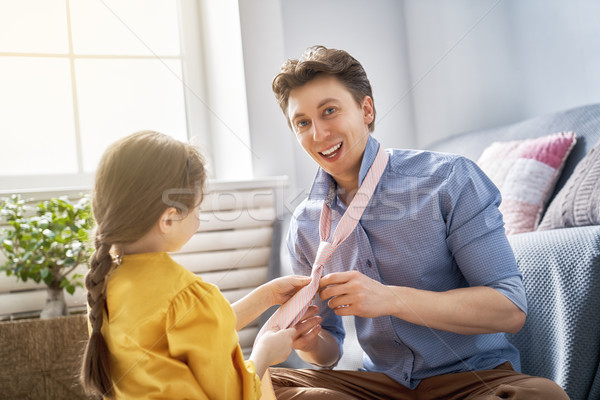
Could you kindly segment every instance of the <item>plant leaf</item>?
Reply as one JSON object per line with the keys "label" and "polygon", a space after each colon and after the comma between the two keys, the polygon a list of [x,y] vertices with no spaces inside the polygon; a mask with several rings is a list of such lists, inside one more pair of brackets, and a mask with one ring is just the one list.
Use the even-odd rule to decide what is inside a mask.
{"label": "plant leaf", "polygon": [[12,241],[7,239],[3,241],[3,245],[7,252],[13,252],[13,243]]}
{"label": "plant leaf", "polygon": [[74,286],[70,284],[68,285],[67,285],[65,289],[66,289],[66,290],[69,294],[73,295],[75,291],[75,286]]}

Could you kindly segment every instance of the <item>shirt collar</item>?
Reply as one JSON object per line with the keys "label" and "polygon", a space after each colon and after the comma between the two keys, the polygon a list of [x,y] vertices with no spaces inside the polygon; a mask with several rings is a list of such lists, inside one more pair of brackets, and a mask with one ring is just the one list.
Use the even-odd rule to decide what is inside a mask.
{"label": "shirt collar", "polygon": [[369,134],[369,138],[366,145],[365,150],[361,164],[359,172],[359,179],[358,183],[359,187],[361,186],[363,181],[367,174],[377,155],[379,149],[380,143]]}
{"label": "shirt collar", "polygon": [[[310,200],[320,200],[327,199],[329,204],[333,201],[335,197],[330,190],[331,187],[335,188],[335,182],[331,176],[320,167],[319,167],[311,188],[308,198]],[[359,174],[359,188],[362,183],[367,173],[376,157],[380,144],[370,133],[369,136],[362,159]]]}

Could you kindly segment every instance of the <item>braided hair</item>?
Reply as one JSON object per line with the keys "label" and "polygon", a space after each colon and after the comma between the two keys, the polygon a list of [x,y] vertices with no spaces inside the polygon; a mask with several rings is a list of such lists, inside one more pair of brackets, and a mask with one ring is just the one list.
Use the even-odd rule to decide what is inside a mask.
{"label": "braided hair", "polygon": [[94,236],[95,251],[89,261],[90,269],[85,279],[89,312],[88,316],[91,332],[84,354],[80,377],[84,389],[91,394],[98,394],[111,399],[115,397],[110,368],[110,354],[101,330],[104,318],[108,316],[106,297],[106,287],[111,273],[120,263],[119,245],[133,243],[150,231],[167,208],[174,207],[184,216],[200,203],[206,176],[203,157],[192,145],[178,141],[166,135],[151,131],[141,131],[123,138],[109,146],[102,158],[97,168],[92,200],[92,207],[96,225]]}

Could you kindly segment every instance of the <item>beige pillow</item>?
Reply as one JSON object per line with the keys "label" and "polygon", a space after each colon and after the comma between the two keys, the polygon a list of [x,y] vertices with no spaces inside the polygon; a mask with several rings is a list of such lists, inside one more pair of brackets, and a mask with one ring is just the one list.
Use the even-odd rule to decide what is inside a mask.
{"label": "beige pillow", "polygon": [[537,230],[546,230],[579,226],[600,225],[600,143],[599,141],[579,163],[563,187],[551,202]]}
{"label": "beige pillow", "polygon": [[483,152],[477,162],[480,167],[490,178],[501,192],[502,201],[498,209],[502,212],[507,235],[534,231],[540,222],[543,211],[555,186],[565,161],[576,141],[575,133],[571,132],[561,132],[531,139],[503,142],[495,142],[489,145]]}

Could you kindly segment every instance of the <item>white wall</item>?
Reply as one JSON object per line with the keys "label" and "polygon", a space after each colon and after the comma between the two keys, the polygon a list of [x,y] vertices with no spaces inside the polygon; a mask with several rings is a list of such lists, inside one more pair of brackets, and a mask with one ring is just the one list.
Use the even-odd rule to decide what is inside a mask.
{"label": "white wall", "polygon": [[293,175],[294,171],[293,164],[288,162],[292,157],[292,144],[287,135],[288,128],[273,95],[271,88],[272,79],[278,72],[284,56],[283,30],[279,0],[239,0],[240,10],[246,80],[246,91],[248,95],[249,120],[252,133],[251,142],[254,153],[253,158],[254,174],[258,176],[279,175]]}
{"label": "white wall", "polygon": [[200,5],[202,11],[204,63],[207,78],[206,85],[207,101],[200,105],[202,113],[208,117],[208,124],[211,131],[211,140],[212,154],[212,164],[215,170],[210,173],[220,179],[252,179],[252,166],[248,108],[247,109],[248,94],[245,90],[245,62],[243,56],[238,4],[237,0],[201,0]]}
{"label": "white wall", "polygon": [[543,0],[530,0],[526,2],[510,2],[510,22],[514,31],[514,57],[517,61],[517,69],[520,75],[523,115],[528,116],[600,101],[600,2],[596,0],[547,1]]}
{"label": "white wall", "polygon": [[506,25],[507,11],[505,6],[496,0],[487,0],[476,2],[455,1],[451,2],[427,1],[422,2],[406,1],[406,24],[408,43],[409,63],[412,77],[415,126],[417,145],[421,146],[453,133],[502,123],[513,118],[520,110],[518,89],[521,85],[518,76],[514,58],[508,57],[515,40],[510,26]]}
{"label": "white wall", "polygon": [[423,1],[409,0],[404,2],[410,67],[412,76],[415,126],[418,146],[425,146],[433,141],[455,133],[513,122],[537,115],[589,103],[600,101],[600,78],[598,72],[600,65],[600,2],[593,0],[564,1],[560,0],[489,0],[476,2],[467,0],[448,2],[433,0]]}

